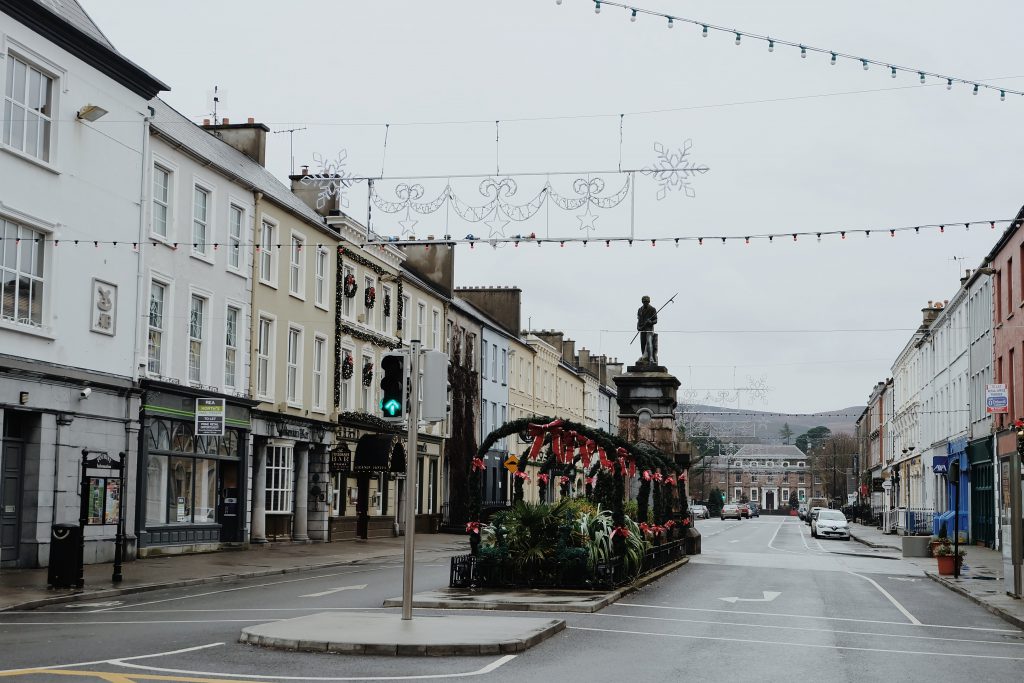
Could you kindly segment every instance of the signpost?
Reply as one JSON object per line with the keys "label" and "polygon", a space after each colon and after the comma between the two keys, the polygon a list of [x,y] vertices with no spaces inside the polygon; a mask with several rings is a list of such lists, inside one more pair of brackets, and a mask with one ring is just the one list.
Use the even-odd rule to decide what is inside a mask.
{"label": "signpost", "polygon": [[225,399],[219,398],[197,398],[195,405],[195,435],[200,436],[223,436],[225,432],[225,420],[226,414]]}
{"label": "signpost", "polygon": [[513,473],[517,471],[518,467],[518,459],[516,455],[512,454],[508,458],[504,463],[504,466],[508,471]]}

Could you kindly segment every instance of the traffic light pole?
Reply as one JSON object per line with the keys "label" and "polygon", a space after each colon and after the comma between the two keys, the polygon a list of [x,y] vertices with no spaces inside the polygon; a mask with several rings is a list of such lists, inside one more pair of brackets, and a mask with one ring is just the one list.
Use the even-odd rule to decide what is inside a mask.
{"label": "traffic light pole", "polygon": [[418,428],[420,411],[419,392],[419,374],[421,341],[412,340],[409,360],[410,376],[410,396],[408,402],[408,423],[406,458],[405,491],[405,532],[403,577],[402,620],[411,620],[414,570],[415,528],[415,498],[418,494],[415,484],[415,470],[417,455]]}

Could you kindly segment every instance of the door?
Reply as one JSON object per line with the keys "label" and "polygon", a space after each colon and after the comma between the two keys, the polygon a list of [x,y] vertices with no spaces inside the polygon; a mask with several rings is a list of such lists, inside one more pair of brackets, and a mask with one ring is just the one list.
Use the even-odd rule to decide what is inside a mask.
{"label": "door", "polygon": [[994,500],[994,466],[990,461],[971,465],[971,540],[984,542],[988,547],[993,548],[995,539]]}
{"label": "door", "polygon": [[769,511],[774,510],[775,506],[775,495],[774,491],[767,491],[765,497],[765,509]]}
{"label": "door", "polygon": [[23,445],[19,442],[3,441],[0,456],[0,562],[12,562],[18,559],[19,545],[20,508],[21,492],[21,467],[23,451]]}
{"label": "door", "polygon": [[238,476],[238,462],[232,461],[219,461],[218,483],[217,522],[221,525],[220,542],[234,542],[240,540],[239,535],[240,522]]}

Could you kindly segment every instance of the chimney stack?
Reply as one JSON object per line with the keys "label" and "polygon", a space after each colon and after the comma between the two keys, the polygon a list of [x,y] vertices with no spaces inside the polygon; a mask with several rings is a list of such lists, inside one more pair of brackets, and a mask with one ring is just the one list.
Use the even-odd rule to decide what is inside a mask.
{"label": "chimney stack", "polygon": [[220,125],[210,123],[209,119],[204,119],[203,128],[261,165],[265,166],[266,142],[266,136],[270,129],[266,125],[256,122],[251,116],[246,124],[230,124],[229,118],[225,117]]}

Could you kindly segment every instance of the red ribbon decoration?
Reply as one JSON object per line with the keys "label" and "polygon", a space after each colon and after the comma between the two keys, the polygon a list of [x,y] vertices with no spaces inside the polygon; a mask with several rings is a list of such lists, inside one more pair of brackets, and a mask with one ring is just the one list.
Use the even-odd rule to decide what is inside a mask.
{"label": "red ribbon decoration", "polygon": [[580,450],[581,460],[585,468],[589,468],[591,464],[591,456],[596,450],[596,443],[592,440],[585,440]]}
{"label": "red ribbon decoration", "polygon": [[654,481],[660,483],[663,481],[663,477],[660,471],[656,471],[653,475],[653,477],[652,477]]}
{"label": "red ribbon decoration", "polygon": [[560,485],[564,486],[569,484],[569,477],[567,476],[561,476],[559,481]]}
{"label": "red ribbon decoration", "polygon": [[651,474],[650,470],[644,470],[642,474],[642,477],[644,481],[650,481],[651,479]]}
{"label": "red ribbon decoration", "polygon": [[525,482],[527,482],[530,480],[529,477],[525,471],[517,471],[514,473],[514,477],[521,479]]}
{"label": "red ribbon decoration", "polygon": [[613,468],[613,464],[611,462],[607,457],[605,450],[601,447],[598,447],[598,451],[599,461],[602,467],[609,470]]}
{"label": "red ribbon decoration", "polygon": [[596,477],[587,477],[586,480],[586,484],[592,486],[596,483],[595,482]]}
{"label": "red ribbon decoration", "polygon": [[670,475],[664,479],[664,483],[668,485],[672,485],[672,486],[676,485],[676,481],[674,477]]}
{"label": "red ribbon decoration", "polygon": [[548,483],[550,475],[546,473],[541,473],[536,476],[536,481],[537,479],[538,484],[546,485]]}
{"label": "red ribbon decoration", "polygon": [[539,456],[543,443],[546,432],[552,432],[552,439],[553,447],[557,442],[556,437],[561,431],[562,420],[558,419],[546,424],[541,425],[535,424],[529,424],[527,428],[527,434],[533,438],[533,443],[528,458],[535,461]]}
{"label": "red ribbon decoration", "polygon": [[483,460],[479,457],[475,457],[471,462],[471,471],[481,471],[485,469],[485,464]]}

